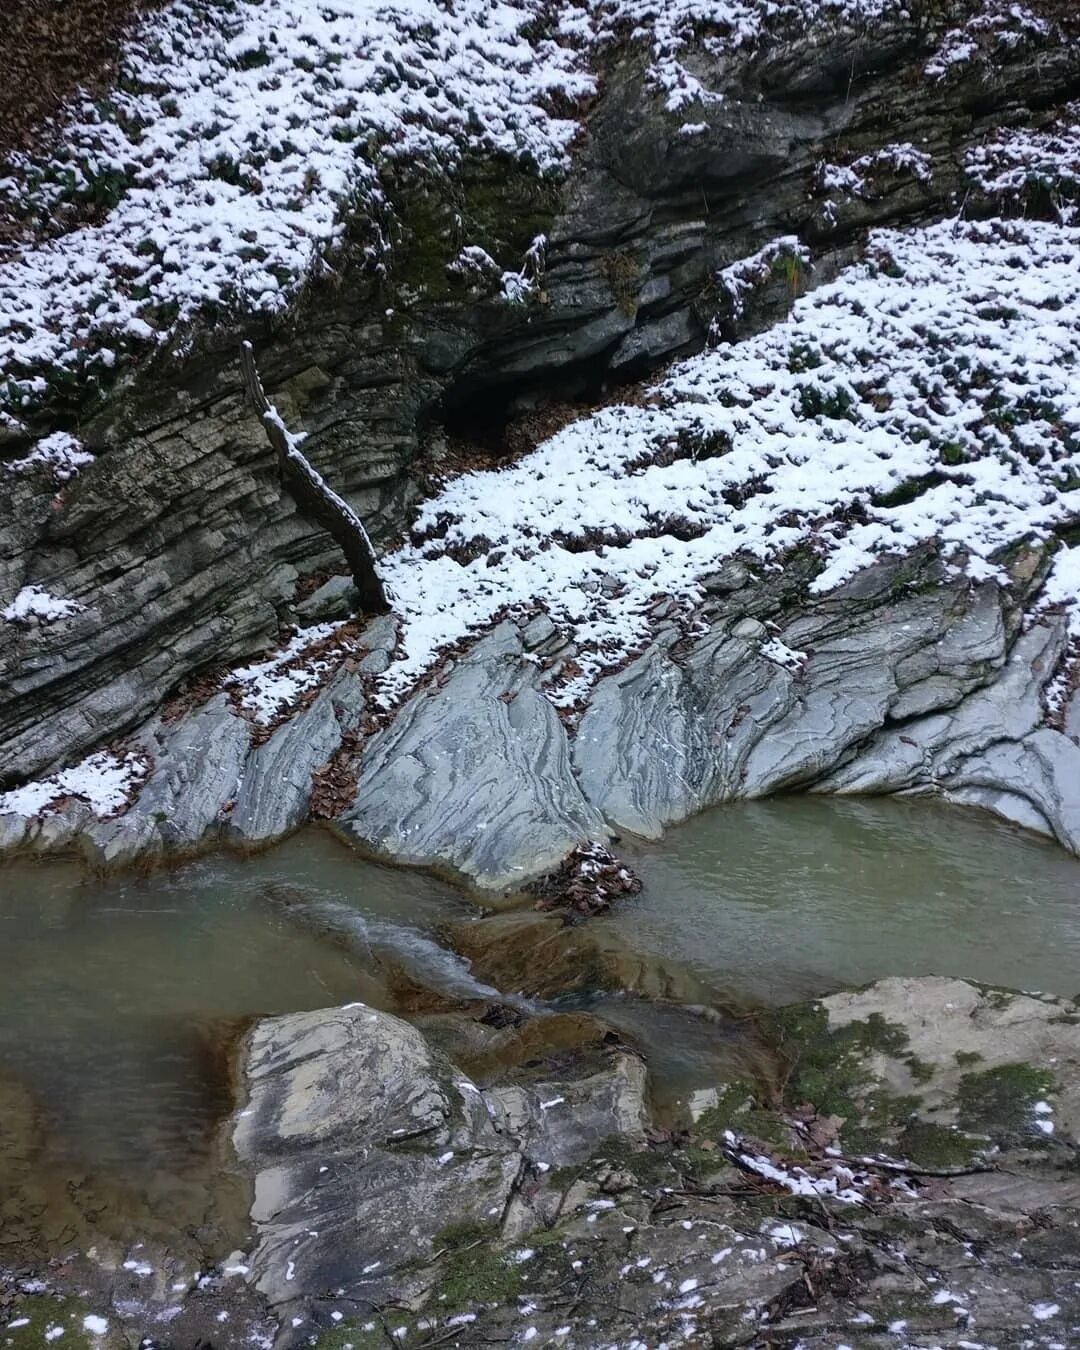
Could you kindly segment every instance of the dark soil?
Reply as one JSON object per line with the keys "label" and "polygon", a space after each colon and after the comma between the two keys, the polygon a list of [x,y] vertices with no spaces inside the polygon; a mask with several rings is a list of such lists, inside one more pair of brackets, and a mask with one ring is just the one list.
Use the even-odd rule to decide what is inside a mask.
{"label": "dark soil", "polygon": [[4,0],[0,39],[0,155],[30,146],[36,132],[81,85],[93,93],[109,86],[113,74],[121,39],[140,15],[161,5],[166,0]]}

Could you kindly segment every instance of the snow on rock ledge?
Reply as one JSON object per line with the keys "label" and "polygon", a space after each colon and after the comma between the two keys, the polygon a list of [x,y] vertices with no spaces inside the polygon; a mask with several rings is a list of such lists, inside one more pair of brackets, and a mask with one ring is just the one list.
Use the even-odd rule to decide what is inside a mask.
{"label": "snow on rock ledge", "polygon": [[653,627],[656,598],[664,595],[689,608],[702,601],[704,577],[734,553],[772,565],[809,539],[823,566],[812,587],[823,595],[884,554],[900,554],[936,539],[974,581],[998,574],[998,552],[1022,537],[1043,537],[1080,511],[1080,231],[1045,222],[945,222],[926,230],[873,234],[867,259],[797,303],[788,320],[735,346],[722,346],[677,365],[642,405],[615,405],[571,424],[509,469],[463,475],[423,506],[410,544],[384,560],[383,571],[403,610],[402,649],[380,681],[383,701],[390,707],[430,668],[438,651],[489,625],[508,606],[538,606],[571,633],[579,648],[579,677],[550,691],[555,702],[573,707],[603,672],[643,645]]}
{"label": "snow on rock ledge", "polygon": [[[430,1],[373,5],[364,0],[279,0],[271,6],[243,0],[225,6],[180,0],[145,21],[123,55],[118,86],[105,101],[84,101],[61,127],[51,155],[17,155],[0,186],[0,209],[26,226],[27,245],[0,268],[0,362],[17,410],[42,395],[51,369],[109,372],[127,346],[161,342],[206,306],[279,312],[326,252],[343,241],[345,212],[358,201],[379,209],[379,160],[433,161],[447,172],[465,151],[480,150],[529,162],[544,172],[560,166],[578,123],[546,111],[554,95],[571,104],[593,92],[593,78],[535,0],[465,0],[449,8]],[[80,202],[112,201],[101,223],[83,223]],[[572,31],[578,10],[567,4],[562,16]]]}

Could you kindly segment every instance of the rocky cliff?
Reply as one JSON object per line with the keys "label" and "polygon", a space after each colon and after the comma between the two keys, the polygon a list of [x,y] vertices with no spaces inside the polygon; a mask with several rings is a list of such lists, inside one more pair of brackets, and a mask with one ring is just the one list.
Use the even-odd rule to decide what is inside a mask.
{"label": "rocky cliff", "polygon": [[[6,491],[0,504],[0,786],[16,788],[108,744],[172,784],[147,796],[143,816],[187,844],[225,822],[241,839],[276,834],[305,816],[311,773],[356,739],[361,709],[384,716],[359,674],[341,671],[341,658],[386,664],[394,639],[383,631],[359,640],[321,670],[340,679],[305,714],[327,725],[286,753],[297,799],[252,825],[260,763],[281,763],[282,728],[255,751],[221,695],[199,711],[196,733],[174,717],[229,684],[223,673],[282,634],[346,608],[339,591],[322,609],[303,599],[341,560],[276,480],[271,453],[252,414],[242,406],[237,356],[241,338],[253,341],[269,389],[286,421],[307,434],[305,452],[359,510],[383,548],[400,538],[448,440],[482,464],[565,420],[567,401],[607,398],[614,381],[636,379],[672,357],[728,342],[776,322],[808,286],[822,284],[860,255],[868,228],[913,225],[958,212],[1046,215],[1069,237],[1075,134],[1067,101],[1080,89],[1075,18],[1048,0],[1020,16],[986,1],[913,6],[795,4],[767,22],[735,19],[715,33],[694,14],[596,13],[574,56],[581,71],[574,102],[561,109],[574,125],[559,163],[468,146],[444,172],[415,161],[383,156],[377,197],[362,197],[345,218],[328,265],[272,313],[195,317],[179,336],[127,347],[108,374],[58,358],[44,375],[15,363],[1,427]],[[821,679],[861,685],[856,707],[847,694],[779,692],[775,665],[744,665],[736,645],[755,636],[744,622],[786,603],[737,588],[743,600],[721,606],[726,646],[708,638],[683,651],[686,627],[633,643],[643,655],[598,692],[571,752],[552,711],[518,677],[494,696],[515,730],[529,726],[515,752],[536,789],[534,761],[549,763],[556,798],[539,813],[561,823],[529,864],[547,863],[564,842],[604,831],[603,821],[648,832],[714,799],[819,781],[844,789],[942,785],[924,753],[917,766],[846,768],[854,747],[888,724],[954,707],[1003,665],[1024,617],[1014,598],[974,657],[944,635],[982,621],[995,604],[959,589],[890,609],[878,596],[880,636],[868,639],[881,690],[845,659]],[[414,820],[412,793],[431,803],[423,769],[409,748],[411,711],[352,765],[366,786],[345,817],[367,844],[384,845],[405,818],[429,842],[406,853],[505,883],[507,873]],[[646,787],[647,730],[616,691],[672,689],[673,705],[656,714],[684,719],[695,746],[702,737],[723,736],[729,761],[692,772],[677,806]],[[836,635],[866,621],[843,600],[824,608],[836,617],[798,619],[788,647],[841,641]],[[699,669],[731,693],[733,731],[705,730],[698,692],[680,711]],[[1014,792],[1013,772],[968,767],[951,785],[980,802]],[[1073,847],[1076,823],[1061,824],[1059,779],[1015,814],[1049,826]],[[800,739],[807,717],[832,749],[794,757],[780,746],[797,708]],[[645,530],[676,550],[694,524],[672,515]],[[697,428],[688,455],[723,454],[725,437]],[[802,414],[824,424],[849,414],[803,394]],[[1024,417],[1068,437],[1068,407]],[[1046,537],[1046,521],[1018,519],[1000,538]],[[212,788],[187,761],[213,745]],[[589,748],[631,759],[614,779]],[[26,834],[10,798],[4,834],[10,843]],[[58,245],[38,230],[20,262]],[[459,563],[499,541],[480,539],[462,546]],[[725,550],[700,560],[700,578],[724,563]],[[72,832],[53,815],[44,832],[62,841]],[[1048,681],[1065,647],[1060,634],[1046,666]],[[760,719],[740,711],[765,699],[773,710]],[[398,611],[408,615],[420,597],[402,591]],[[749,489],[732,490],[731,508],[743,511]],[[801,677],[815,689],[819,652]],[[771,748],[738,748],[768,731]],[[385,249],[372,251],[373,232],[386,226]],[[910,625],[906,605],[934,611]],[[1072,490],[1063,464],[1053,491]]]}

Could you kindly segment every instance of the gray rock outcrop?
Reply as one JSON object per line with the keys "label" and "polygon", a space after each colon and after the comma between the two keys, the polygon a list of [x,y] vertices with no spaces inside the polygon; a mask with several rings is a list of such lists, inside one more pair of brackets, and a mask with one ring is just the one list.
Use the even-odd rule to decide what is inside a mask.
{"label": "gray rock outcrop", "polygon": [[584,1161],[599,1141],[623,1131],[630,1142],[640,1142],[646,1123],[644,1068],[635,1058],[620,1054],[608,1069],[575,1084],[545,1082],[484,1093],[407,1023],[359,1004],[264,1020],[251,1033],[243,1070],[249,1100],[235,1119],[234,1142],[238,1156],[256,1177],[252,1215],[257,1237],[249,1278],[277,1309],[317,1292],[364,1308],[394,1301],[404,1286],[426,1287],[423,1264],[439,1258],[441,1232],[471,1224],[497,1234],[527,1172]]}
{"label": "gray rock outcrop", "polygon": [[505,622],[463,655],[437,688],[416,692],[388,728],[376,734],[363,749],[357,765],[359,791],[340,821],[346,831],[365,845],[400,862],[450,868],[482,888],[512,889],[553,867],[582,839],[607,835],[602,815],[583,796],[572,773],[567,735],[551,703],[540,693],[537,667],[522,659],[523,641],[515,625]]}
{"label": "gray rock outcrop", "polygon": [[[826,279],[866,227],[941,215],[963,198],[969,211],[990,208],[963,178],[964,153],[1002,123],[1041,125],[1077,91],[1080,45],[1039,37],[1035,25],[1017,42],[999,43],[955,78],[933,82],[922,71],[943,33],[974,9],[970,0],[950,0],[930,12],[897,10],[870,25],[829,14],[804,32],[782,24],[759,45],[718,51],[707,38],[686,57],[703,87],[723,96],[694,107],[694,135],[686,134],[686,111],[665,107],[665,93],[643,81],[647,35],[616,46],[568,178],[561,184],[478,158],[442,182],[411,178],[404,162],[388,203],[402,227],[386,279],[349,263],[325,286],[316,283],[272,331],[257,323],[197,332],[181,355],[150,360],[114,390],[58,388],[28,436],[75,425],[96,460],[59,490],[46,471],[6,478],[0,498],[0,607],[32,582],[83,605],[83,612],[55,624],[23,629],[0,622],[0,788],[41,775],[142,724],[190,676],[264,648],[296,610],[296,581],[339,562],[337,551],[281,491],[260,425],[242,406],[237,355],[240,338],[252,338],[272,397],[289,425],[305,428],[311,462],[362,516],[379,544],[401,529],[424,472],[422,425],[443,415],[482,417],[521,392],[576,390],[611,369],[632,374],[702,343],[711,323],[732,336],[776,317],[791,303],[793,287],[778,275],[736,308],[717,292],[716,272],[780,235],[798,234],[817,254],[815,276]],[[542,304],[516,307],[448,278],[464,219],[471,243],[513,268],[536,232],[548,237]],[[872,192],[825,204],[816,186],[818,168],[897,143],[916,144],[927,162],[924,174],[883,169]],[[30,442],[8,430],[3,457],[18,459]]]}
{"label": "gray rock outcrop", "polygon": [[256,1244],[248,1277],[283,1318],[279,1344],[290,1344],[327,1325],[353,1340],[386,1324],[406,1348],[440,1337],[458,1345],[548,1343],[589,1350],[601,1343],[692,1345],[792,1338],[808,1346],[962,1343],[1019,1344],[1035,1324],[1045,1340],[1067,1344],[1080,1322],[1080,1302],[1062,1272],[1074,1268],[1079,1190],[1072,1175],[1080,1125],[1080,1016],[1074,1003],[933,977],[889,980],[766,1015],[762,1028],[787,1071],[765,1085],[754,1079],[715,1085],[683,1134],[648,1130],[643,1067],[618,1051],[600,1071],[503,1080],[481,1091],[404,1022],[359,1006],[272,1018],[254,1028],[244,1068],[250,1099],[234,1121],[241,1163],[255,1172]]}

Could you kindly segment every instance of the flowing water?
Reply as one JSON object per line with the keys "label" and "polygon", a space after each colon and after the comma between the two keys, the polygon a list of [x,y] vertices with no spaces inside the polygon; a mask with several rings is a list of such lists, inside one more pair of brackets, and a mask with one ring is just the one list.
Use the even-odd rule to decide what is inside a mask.
{"label": "flowing water", "polygon": [[720,807],[671,830],[661,843],[620,845],[645,882],[641,895],[624,900],[602,921],[641,950],[683,962],[708,983],[758,1004],[780,1004],[891,975],[943,974],[1071,996],[1080,991],[1080,862],[1049,842],[983,815],[916,800],[794,796]]}
{"label": "flowing water", "polygon": [[[61,863],[0,866],[0,1259],[25,1251],[56,1250],[100,1231],[109,1216],[121,1216],[120,1230],[183,1229],[196,1235],[204,1251],[226,1251],[241,1238],[247,1200],[220,1147],[220,1124],[234,1104],[231,1068],[237,1039],[256,1016],[357,1001],[408,1015],[455,1003],[499,999],[531,1014],[544,1008],[516,994],[536,972],[513,941],[477,975],[439,937],[474,923],[477,911],[452,888],[422,874],[368,863],[323,832],[312,829],[257,859],[209,858],[167,873],[94,882]],[[745,1050],[745,1034],[732,1019],[678,1006],[732,998],[772,1005],[890,974],[945,973],[1074,995],[1080,988],[1080,863],[1050,845],[981,817],[922,803],[795,797],[718,809],[674,830],[656,846],[624,841],[622,850],[644,878],[644,891],[579,929],[564,929],[561,975],[543,996],[591,1010],[644,1051],[660,1104],[674,1112],[694,1088],[716,1082]],[[635,972],[630,993],[592,994],[581,978],[603,966]],[[518,921],[505,914],[471,930],[478,938]],[[232,1195],[232,1209],[223,1218],[221,1197]]]}

